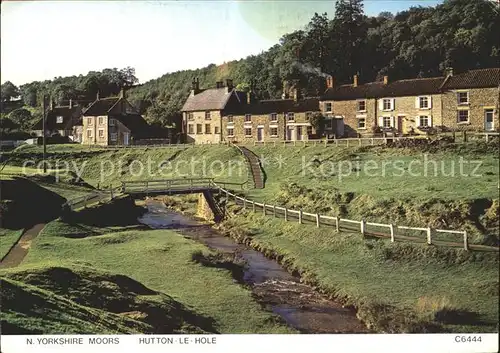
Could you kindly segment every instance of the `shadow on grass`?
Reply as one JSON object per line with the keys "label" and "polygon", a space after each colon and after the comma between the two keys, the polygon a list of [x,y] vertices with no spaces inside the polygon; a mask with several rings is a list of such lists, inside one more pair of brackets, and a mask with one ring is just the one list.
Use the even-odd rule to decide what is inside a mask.
{"label": "shadow on grass", "polygon": [[489,326],[497,324],[493,321],[486,321],[482,319],[480,313],[465,310],[457,309],[444,308],[435,313],[435,320],[443,324],[456,325],[464,325],[485,326]]}
{"label": "shadow on grass", "polygon": [[[50,334],[51,329],[37,324],[36,318],[41,317],[62,327],[75,325],[78,320],[84,320],[93,325],[92,317],[88,317],[89,312],[96,309],[109,319],[98,323],[106,325],[108,329],[116,330],[118,325],[138,330],[144,333],[218,333],[215,320],[197,313],[165,294],[151,289],[127,276],[102,272],[91,269],[83,269],[60,267],[47,267],[39,269],[27,270],[8,274],[6,280],[2,280],[3,287],[2,296],[3,309],[11,313],[17,313],[14,317],[21,315],[27,319],[23,325],[16,324],[16,319],[2,322],[3,334],[39,333]],[[65,315],[54,315],[58,311]],[[29,322],[34,327],[26,327]],[[19,282],[10,282],[9,278]],[[143,325],[136,325],[139,321]]]}
{"label": "shadow on grass", "polygon": [[242,285],[246,285],[243,279],[244,275],[244,264],[235,262],[234,254],[226,254],[218,253],[214,255],[211,254],[207,256],[200,251],[197,251],[192,254],[192,261],[206,267],[225,269],[231,272],[233,278],[238,284]]}

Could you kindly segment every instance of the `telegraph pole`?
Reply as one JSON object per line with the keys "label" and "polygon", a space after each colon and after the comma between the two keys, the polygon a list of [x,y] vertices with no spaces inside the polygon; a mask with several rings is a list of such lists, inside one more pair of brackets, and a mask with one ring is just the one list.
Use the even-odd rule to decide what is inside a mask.
{"label": "telegraph pole", "polygon": [[47,95],[43,95],[43,125],[42,129],[43,145],[43,171],[45,175],[47,173],[46,158],[46,119],[47,111],[46,113],[47,107]]}

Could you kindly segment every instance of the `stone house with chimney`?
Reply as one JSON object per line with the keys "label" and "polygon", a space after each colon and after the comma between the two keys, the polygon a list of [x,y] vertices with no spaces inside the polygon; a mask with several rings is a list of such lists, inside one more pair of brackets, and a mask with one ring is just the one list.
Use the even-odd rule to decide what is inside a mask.
{"label": "stone house with chimney", "polygon": [[299,98],[298,89],[293,89],[293,98],[289,98],[269,100],[254,100],[252,94],[247,93],[247,103],[238,107],[222,117],[222,140],[238,143],[251,142],[278,141],[296,141],[307,140],[313,137],[317,132],[310,122],[312,115],[319,112],[319,98],[315,97],[303,98]]}
{"label": "stone house with chimney", "polygon": [[486,69],[472,70],[455,75],[451,69],[441,87],[442,95],[442,124],[446,129],[457,130],[484,131],[499,131],[499,119],[500,79],[500,68],[490,68]]}
{"label": "stone house with chimney", "polygon": [[358,84],[359,77],[355,75],[351,84],[335,86],[333,77],[327,78],[327,88],[321,99],[321,110],[326,117],[330,117],[337,127],[336,132],[337,137],[344,137],[371,136],[377,130],[391,131],[402,134],[422,132],[436,123],[441,123],[441,104],[440,87],[445,77],[402,80],[390,82],[388,76],[384,76],[383,81],[371,82]]}
{"label": "stone house with chimney", "polygon": [[242,104],[246,104],[245,93],[236,90],[231,79],[227,79],[225,84],[221,81],[216,82],[216,88],[199,89],[199,78],[194,78],[192,82],[192,90],[182,109],[183,121],[183,132],[186,136],[186,143],[204,144],[219,143],[222,141],[222,116],[226,115],[228,111],[233,111]]}
{"label": "stone house with chimney", "polygon": [[142,116],[138,113],[134,106],[126,99],[123,89],[118,97],[111,97],[100,99],[98,94],[95,101],[90,104],[83,112],[82,123],[82,144],[101,145],[130,145],[135,140],[148,137],[149,131],[149,126]]}
{"label": "stone house with chimney", "polygon": [[[78,134],[78,125],[80,124],[82,115],[82,108],[79,104],[75,104],[70,98],[68,105],[60,106],[56,106],[54,102],[51,102],[46,115],[45,136],[52,136],[57,135],[65,137],[69,137],[69,139],[76,142],[80,142],[81,135]],[[32,131],[36,136],[43,137],[43,118],[42,118],[33,125]]]}

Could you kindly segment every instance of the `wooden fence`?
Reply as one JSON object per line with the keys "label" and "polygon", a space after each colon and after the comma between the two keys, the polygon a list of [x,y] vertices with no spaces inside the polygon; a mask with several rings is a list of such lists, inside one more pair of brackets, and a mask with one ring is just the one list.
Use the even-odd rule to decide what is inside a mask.
{"label": "wooden fence", "polygon": [[[344,230],[354,232],[358,232],[364,235],[390,238],[391,242],[400,241],[417,241],[424,239],[427,244],[431,244],[445,246],[455,246],[460,243],[464,250],[470,250],[469,239],[467,231],[463,230],[455,230],[435,229],[428,227],[413,227],[390,224],[370,222],[365,220],[353,220],[337,217],[305,212],[302,210],[294,210],[279,206],[256,202],[237,195],[219,186],[220,193],[224,194],[227,202],[232,201],[246,209],[256,212],[261,212],[263,215],[284,218],[285,221],[295,221],[301,224],[307,223],[311,224],[315,224],[318,228],[322,226],[335,228],[337,232]],[[453,234],[457,236],[457,241],[443,241],[438,238],[440,233]],[[487,250],[498,251],[498,247],[494,247],[478,245],[474,245],[474,247],[480,247]],[[421,238],[424,233],[425,238]]]}
{"label": "wooden fence", "polygon": [[122,186],[114,187],[110,186],[107,190],[99,189],[93,191],[85,195],[68,200],[62,205],[62,210],[69,210],[73,211],[83,207],[87,207],[92,204],[113,200],[116,197],[122,194]]}

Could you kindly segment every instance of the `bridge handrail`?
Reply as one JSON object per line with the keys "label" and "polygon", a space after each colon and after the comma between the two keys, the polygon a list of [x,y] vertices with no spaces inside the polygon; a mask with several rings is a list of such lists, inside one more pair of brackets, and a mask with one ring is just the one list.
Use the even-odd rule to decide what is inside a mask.
{"label": "bridge handrail", "polygon": [[184,178],[164,179],[143,180],[130,180],[122,181],[122,185],[125,184],[137,184],[154,183],[158,183],[175,182],[180,181],[184,182],[197,181],[209,181],[214,179],[212,178],[206,178],[199,177],[201,178]]}

